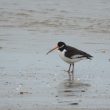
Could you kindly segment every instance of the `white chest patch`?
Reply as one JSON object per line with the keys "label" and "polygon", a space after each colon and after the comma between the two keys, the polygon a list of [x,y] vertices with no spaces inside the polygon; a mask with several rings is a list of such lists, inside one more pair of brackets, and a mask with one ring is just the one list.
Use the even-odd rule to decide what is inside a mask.
{"label": "white chest patch", "polygon": [[65,54],[66,50],[65,49],[61,52],[62,51],[58,51],[59,55],[61,58],[61,59],[70,64],[71,63],[73,63],[70,61],[72,60],[66,57],[65,58]]}

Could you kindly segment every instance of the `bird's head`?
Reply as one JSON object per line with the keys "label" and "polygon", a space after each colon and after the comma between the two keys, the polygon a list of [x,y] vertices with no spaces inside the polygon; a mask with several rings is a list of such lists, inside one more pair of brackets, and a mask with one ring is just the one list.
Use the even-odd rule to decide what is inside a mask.
{"label": "bird's head", "polygon": [[60,41],[60,42],[57,43],[57,46],[56,46],[48,52],[46,53],[48,54],[54,50],[57,49],[61,51],[66,47],[66,44],[65,43]]}

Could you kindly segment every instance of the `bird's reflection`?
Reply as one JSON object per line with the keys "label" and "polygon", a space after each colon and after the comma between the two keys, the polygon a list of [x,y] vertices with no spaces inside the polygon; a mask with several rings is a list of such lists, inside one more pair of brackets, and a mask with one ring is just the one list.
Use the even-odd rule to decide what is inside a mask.
{"label": "bird's reflection", "polygon": [[63,96],[61,95],[66,96],[79,96],[82,92],[86,92],[88,88],[89,86],[90,88],[90,85],[86,83],[82,83],[81,81],[77,79],[73,80],[67,80],[69,79],[65,80],[62,82],[60,84],[58,88],[58,91],[59,95]]}

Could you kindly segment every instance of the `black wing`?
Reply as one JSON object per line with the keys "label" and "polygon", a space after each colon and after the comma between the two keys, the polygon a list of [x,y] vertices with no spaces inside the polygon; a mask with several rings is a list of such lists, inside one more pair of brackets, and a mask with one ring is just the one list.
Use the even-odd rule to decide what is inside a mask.
{"label": "black wing", "polygon": [[67,46],[66,50],[68,51],[65,52],[65,56],[72,59],[73,56],[78,55],[82,55],[80,56],[79,57],[79,58],[84,57],[88,58],[86,59],[91,59],[93,57],[91,55],[87,53],[82,51],[70,46]]}

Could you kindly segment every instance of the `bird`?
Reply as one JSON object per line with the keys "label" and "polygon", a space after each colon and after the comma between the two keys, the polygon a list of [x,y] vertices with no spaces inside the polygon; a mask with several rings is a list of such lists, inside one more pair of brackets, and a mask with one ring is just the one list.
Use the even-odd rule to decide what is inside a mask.
{"label": "bird", "polygon": [[56,50],[57,48],[60,58],[61,56],[61,59],[65,61],[65,62],[69,64],[69,69],[67,70],[69,77],[70,80],[74,80],[74,65],[75,63],[80,61],[84,59],[88,59],[91,60],[93,56],[83,51],[68,45],[65,43],[61,41],[60,41],[56,44],[58,45],[54,47],[54,48],[47,52],[47,55],[54,50]]}

